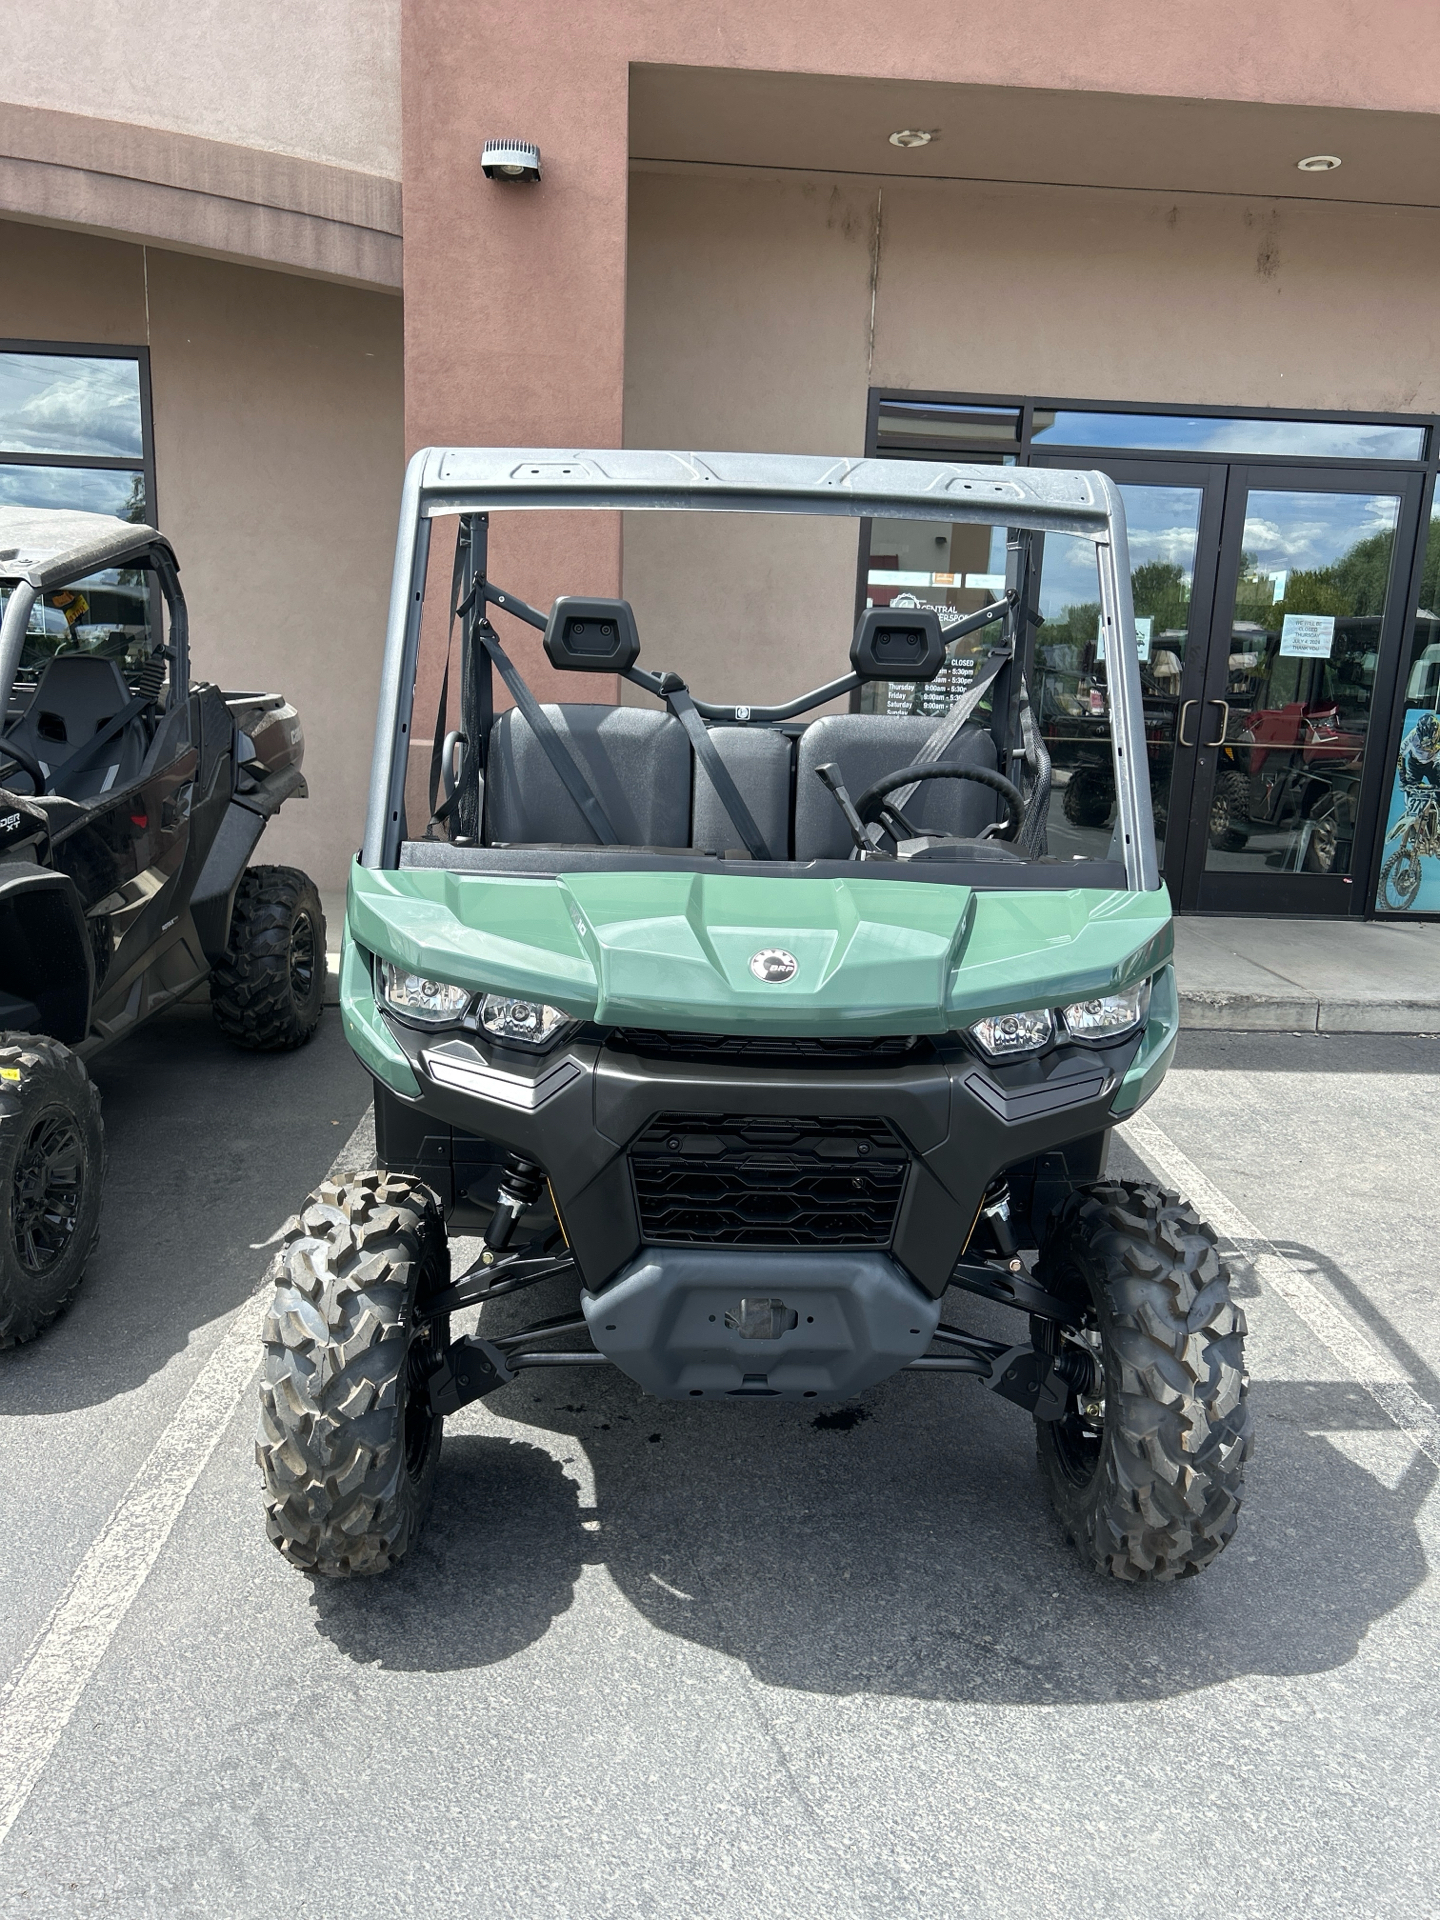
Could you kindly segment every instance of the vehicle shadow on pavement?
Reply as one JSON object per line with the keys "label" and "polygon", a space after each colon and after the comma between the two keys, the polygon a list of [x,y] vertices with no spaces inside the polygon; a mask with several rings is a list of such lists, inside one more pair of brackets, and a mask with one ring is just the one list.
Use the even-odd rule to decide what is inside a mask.
{"label": "vehicle shadow on pavement", "polygon": [[272,1233],[322,1178],[369,1104],[370,1083],[345,1044],[338,1013],[329,1010],[312,1040],[294,1053],[256,1054],[237,1050],[220,1035],[205,1004],[173,1009],[95,1061],[91,1073],[101,1091],[109,1159],[99,1246],[71,1308],[35,1341],[0,1354],[0,1416],[59,1412],[99,1404],[144,1383],[187,1346],[193,1332],[234,1308],[256,1288],[269,1256],[251,1244]]}
{"label": "vehicle shadow on pavement", "polygon": [[[1261,1381],[1255,1385],[1256,1445],[1239,1532],[1228,1552],[1199,1578],[1164,1587],[1128,1588],[1089,1572],[1063,1537],[1038,1477],[1030,1421],[965,1377],[900,1377],[839,1408],[669,1403],[647,1397],[622,1375],[529,1372],[486,1404],[502,1417],[578,1442],[594,1471],[599,1529],[587,1533],[576,1487],[544,1448],[484,1435],[447,1438],[431,1523],[404,1566],[379,1580],[313,1589],[318,1629],[351,1658],[405,1671],[483,1667],[531,1644],[568,1605],[583,1564],[595,1560],[654,1629],[741,1660],[764,1684],[834,1695],[862,1693],[1018,1705],[1164,1699],[1246,1675],[1289,1676],[1335,1669],[1352,1659],[1369,1628],[1415,1591],[1428,1570],[1415,1519],[1438,1474],[1354,1383]],[[491,1331],[518,1321],[510,1300],[492,1307]],[[567,1304],[553,1293],[527,1319]]]}

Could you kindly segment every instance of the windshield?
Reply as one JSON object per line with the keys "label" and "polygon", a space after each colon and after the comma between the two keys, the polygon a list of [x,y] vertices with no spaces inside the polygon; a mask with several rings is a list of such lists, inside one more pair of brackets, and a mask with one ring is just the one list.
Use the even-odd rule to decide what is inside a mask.
{"label": "windshield", "polygon": [[[50,589],[38,595],[30,613],[19,669],[36,672],[58,652],[81,652],[118,660],[127,674],[143,665],[159,643],[153,581],[146,568],[107,569],[63,588]],[[7,604],[12,587],[0,586],[0,608]]]}
{"label": "windshield", "polygon": [[[1031,537],[996,524],[661,510],[617,515],[617,541],[600,515],[559,511],[435,519],[406,757],[402,838],[407,846],[555,855],[623,849],[660,857],[764,860],[805,865],[862,860],[887,873],[903,863],[992,868],[1053,864],[1092,865],[1116,885],[1110,844],[1053,850],[1047,841],[1051,785],[1032,692],[1044,677],[1022,609]],[[567,652],[556,639],[569,605],[591,609],[587,635]],[[1069,539],[1090,571],[1089,607],[1100,620],[1094,541]]]}

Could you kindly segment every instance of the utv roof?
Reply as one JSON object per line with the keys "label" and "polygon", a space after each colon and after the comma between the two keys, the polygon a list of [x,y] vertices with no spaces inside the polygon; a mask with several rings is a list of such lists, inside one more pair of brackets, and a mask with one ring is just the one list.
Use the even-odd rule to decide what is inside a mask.
{"label": "utv roof", "polygon": [[901,460],[779,454],[618,450],[428,448],[414,455],[407,476],[407,491],[417,495],[420,514],[430,517],[479,509],[573,508],[678,509],[818,513],[838,516],[970,520],[1102,537],[1112,522],[1115,494],[1112,483],[1094,473]]}
{"label": "utv roof", "polygon": [[38,591],[136,559],[158,545],[170,553],[169,542],[155,528],[100,514],[72,510],[0,505],[0,581],[24,581]]}

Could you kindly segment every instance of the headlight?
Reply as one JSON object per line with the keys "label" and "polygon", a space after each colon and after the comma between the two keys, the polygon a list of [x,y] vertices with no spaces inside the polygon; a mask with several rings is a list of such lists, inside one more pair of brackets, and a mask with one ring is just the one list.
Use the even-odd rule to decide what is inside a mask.
{"label": "headlight", "polygon": [[416,1024],[435,1026],[453,1024],[461,1020],[469,1009],[473,996],[465,989],[399,968],[383,959],[379,967],[381,998],[387,1007],[402,1018]]}
{"label": "headlight", "polygon": [[555,1044],[578,1022],[561,1010],[549,1005],[492,994],[484,996],[479,1013],[480,1025],[487,1034],[502,1042],[542,1048]]}
{"label": "headlight", "polygon": [[1151,982],[1147,980],[1121,992],[1069,1005],[1063,1009],[1062,1018],[1071,1039],[1088,1044],[1105,1042],[1119,1037],[1143,1023],[1148,1012]]}
{"label": "headlight", "polygon": [[1049,1009],[1038,1009],[987,1017],[971,1026],[967,1031],[985,1054],[994,1059],[1002,1059],[1038,1051],[1048,1044],[1054,1032],[1054,1019]]}

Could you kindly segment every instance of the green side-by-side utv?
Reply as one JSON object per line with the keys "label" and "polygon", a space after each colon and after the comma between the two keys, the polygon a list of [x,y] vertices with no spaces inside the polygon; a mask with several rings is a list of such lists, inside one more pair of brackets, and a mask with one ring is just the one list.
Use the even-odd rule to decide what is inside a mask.
{"label": "green side-by-side utv", "polygon": [[[855,1396],[900,1371],[969,1374],[1034,1420],[1042,1479],[1081,1554],[1122,1581],[1171,1580],[1205,1568],[1234,1533],[1250,1433],[1241,1315],[1212,1232],[1173,1191],[1106,1176],[1109,1137],[1161,1084],[1178,1035],[1170,904],[1158,878],[1123,513],[1117,488],[1102,474],[838,458],[649,452],[427,449],[412,460],[404,490],[365,841],[350,878],[340,993],[347,1036],[375,1081],[376,1169],[318,1190],[284,1232],[266,1326],[259,1449],[271,1538],[295,1565],[327,1577],[382,1572],[413,1544],[432,1496],[445,1416],[537,1367],[614,1367],[664,1399],[823,1403]],[[704,513],[970,523],[1005,529],[1005,587],[978,609],[869,605],[854,628],[848,674],[782,705],[716,705],[694,697],[676,673],[642,668],[636,616],[626,600],[570,595],[539,612],[488,575],[489,514],[582,509],[676,516],[659,551],[674,558]],[[1119,819],[1105,859],[1046,853],[1050,767],[1027,697],[1037,541],[1062,535],[1094,545]],[[438,567],[460,632],[457,722],[411,752],[427,567],[436,522],[456,541]],[[535,626],[555,668],[606,675],[595,704],[540,704],[516,669],[491,615]],[[487,1307],[541,1281],[573,1285],[568,1311],[503,1334]],[[951,1322],[968,1294],[1015,1310],[1010,1339],[983,1338]],[[934,686],[943,668],[954,697],[937,711],[896,713],[895,688]],[[434,751],[428,821],[409,818],[405,793]],[[717,650],[756,615],[751,586],[736,615],[713,609]],[[478,1258],[452,1274],[448,1234],[478,1238]],[[479,1331],[452,1339],[450,1315],[480,1305]],[[606,705],[618,674],[647,704]]]}

